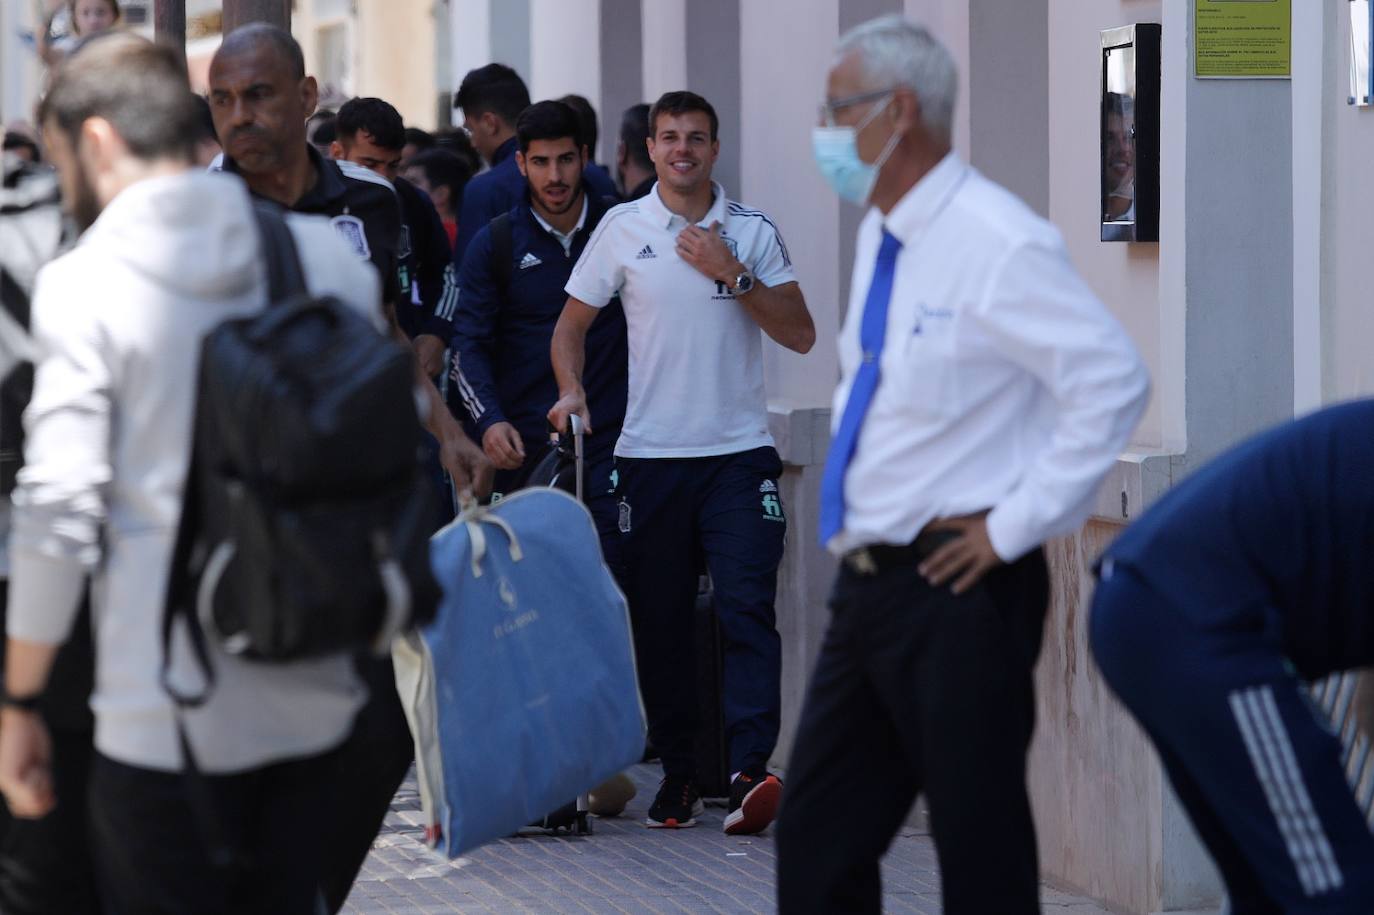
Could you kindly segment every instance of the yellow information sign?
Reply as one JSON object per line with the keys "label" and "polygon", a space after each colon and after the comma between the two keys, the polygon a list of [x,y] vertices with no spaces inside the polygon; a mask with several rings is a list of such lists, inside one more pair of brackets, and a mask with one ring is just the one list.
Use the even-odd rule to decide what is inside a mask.
{"label": "yellow information sign", "polygon": [[1195,0],[1194,35],[1195,76],[1201,78],[1291,78],[1291,0]]}

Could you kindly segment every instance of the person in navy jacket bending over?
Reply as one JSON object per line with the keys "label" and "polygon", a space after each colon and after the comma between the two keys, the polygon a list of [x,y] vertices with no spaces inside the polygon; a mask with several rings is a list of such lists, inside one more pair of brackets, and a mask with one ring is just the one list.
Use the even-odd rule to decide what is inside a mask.
{"label": "person in navy jacket bending over", "polygon": [[1175,790],[1222,873],[1233,913],[1374,913],[1374,836],[1355,802],[1340,762],[1340,741],[1310,707],[1302,682],[1374,662],[1374,399],[1332,407],[1254,438],[1198,470],[1126,530],[1101,561],[1090,627],[1093,650],[1107,680],[1153,740]]}

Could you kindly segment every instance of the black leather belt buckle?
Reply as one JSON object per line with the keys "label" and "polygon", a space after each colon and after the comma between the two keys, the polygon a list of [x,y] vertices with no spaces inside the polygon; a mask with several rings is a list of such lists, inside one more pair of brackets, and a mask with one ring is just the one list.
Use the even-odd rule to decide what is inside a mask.
{"label": "black leather belt buckle", "polygon": [[944,544],[958,536],[953,530],[921,534],[913,542],[903,545],[878,544],[856,548],[843,555],[842,561],[853,573],[864,576],[871,576],[896,568],[913,567]]}

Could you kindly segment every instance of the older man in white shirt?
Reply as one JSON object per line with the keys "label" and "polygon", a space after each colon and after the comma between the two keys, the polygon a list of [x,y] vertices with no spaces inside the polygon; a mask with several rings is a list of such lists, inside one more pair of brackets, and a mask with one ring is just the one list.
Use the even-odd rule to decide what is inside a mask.
{"label": "older man in white shirt", "polygon": [[919,792],[927,794],[947,913],[1031,913],[1039,911],[1036,841],[1025,784],[1025,759],[1034,719],[1032,670],[1040,645],[1049,584],[1041,543],[1084,522],[1095,489],[1132,432],[1148,398],[1148,376],[1124,331],[1073,270],[1057,230],[950,152],[957,74],[949,52],[921,28],[895,16],[860,25],[841,40],[813,145],[818,165],[839,195],[870,208],[859,232],[851,305],[839,342],[843,376],[835,397],[833,439],[821,491],[821,539],[843,562],[832,600],[833,618],[811,683],[790,765],[789,794],[778,827],[781,912],[878,912],[881,902],[878,862]]}

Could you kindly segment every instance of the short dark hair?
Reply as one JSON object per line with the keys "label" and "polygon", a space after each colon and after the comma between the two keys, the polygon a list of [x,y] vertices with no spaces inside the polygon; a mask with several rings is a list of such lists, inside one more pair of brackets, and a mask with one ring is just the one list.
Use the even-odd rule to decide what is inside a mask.
{"label": "short dark hair", "polygon": [[336,123],[337,137],[340,142],[351,142],[360,131],[367,133],[375,145],[388,150],[400,150],[405,146],[406,136],[403,119],[395,107],[380,98],[365,97],[351,99],[340,107]]}
{"label": "short dark hair", "polygon": [[530,95],[525,83],[514,69],[503,64],[492,63],[469,71],[463,79],[455,96],[454,106],[463,110],[466,116],[474,117],[486,113],[494,114],[509,125],[515,125],[522,111],[530,105]]}
{"label": "short dark hair", "polygon": [[185,65],[175,50],[126,33],[109,33],[98,36],[62,64],[39,110],[40,124],[54,123],[75,145],[82,126],[89,118],[102,117],[113,126],[134,156],[144,160],[175,158],[192,162],[203,115],[189,86]]}
{"label": "short dark hair", "polygon": [[481,171],[483,163],[481,157],[474,147],[468,134],[460,128],[450,127],[438,131],[435,135],[435,148],[452,154],[456,156],[469,167],[470,172],[475,175]]}
{"label": "short dark hair", "polygon": [[580,142],[588,147],[591,158],[595,159],[597,145],[599,138],[599,132],[597,116],[595,110],[587,98],[577,94],[569,94],[558,100],[572,108],[577,115],[581,130],[581,138]]}
{"label": "short dark hair", "polygon": [[627,108],[622,117],[619,138],[631,160],[645,168],[652,169],[654,165],[647,149],[647,140],[650,135],[649,122],[650,106],[645,102]]}
{"label": "short dark hair", "polygon": [[424,173],[428,184],[432,187],[450,187],[450,199],[456,211],[467,183],[475,173],[461,158],[443,149],[433,148],[419,152],[406,163],[407,168],[420,168]]}
{"label": "short dark hair", "polygon": [[580,148],[582,144],[580,122],[574,109],[560,101],[547,100],[529,106],[517,119],[516,130],[520,152],[527,153],[532,141],[570,138]]}
{"label": "short dark hair", "polygon": [[436,147],[436,138],[429,132],[417,127],[405,127],[405,144],[415,146],[418,152]]}
{"label": "short dark hair", "polygon": [[262,42],[268,44],[286,63],[293,78],[299,80],[304,79],[306,75],[304,55],[300,45],[290,33],[276,26],[261,22],[252,22],[238,28],[225,37],[215,56],[232,55],[257,49]]}
{"label": "short dark hair", "polygon": [[679,115],[695,112],[702,112],[708,115],[710,126],[710,140],[718,140],[719,120],[714,107],[703,97],[690,91],[682,90],[664,93],[651,107],[648,117],[648,124],[651,137],[656,135],[658,118],[663,115]]}
{"label": "short dark hair", "polygon": [[37,143],[31,138],[21,133],[14,131],[6,131],[3,136],[3,143],[0,147],[3,151],[9,151],[21,149],[25,149],[30,152],[32,161],[37,163],[42,161],[41,150]]}

